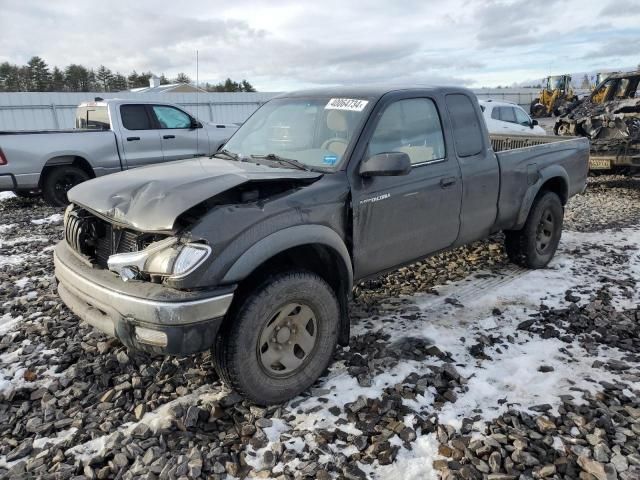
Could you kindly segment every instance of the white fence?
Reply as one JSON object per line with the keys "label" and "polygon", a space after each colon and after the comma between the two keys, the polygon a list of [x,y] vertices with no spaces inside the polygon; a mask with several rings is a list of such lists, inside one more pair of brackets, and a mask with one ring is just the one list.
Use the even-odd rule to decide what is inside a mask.
{"label": "white fence", "polygon": [[74,128],[76,106],[83,101],[92,101],[95,97],[108,98],[126,98],[174,103],[181,106],[201,120],[217,123],[229,123],[242,122],[261,105],[277,94],[271,93],[179,93],[150,94],[126,92],[112,93],[90,93],[21,92],[17,93],[0,93],[0,131],[13,130],[46,129]]}
{"label": "white fence", "polygon": [[[73,128],[76,107],[81,102],[94,100],[95,97],[110,98],[130,98],[169,102],[178,104],[202,120],[217,123],[229,123],[242,122],[259,106],[278,93],[177,93],[151,94],[126,92],[112,93],[67,93],[45,92],[20,92],[18,93],[0,93],[0,131],[16,130]],[[509,101],[523,106],[527,111],[531,102],[537,95],[538,89],[517,88],[519,89],[479,89],[473,90],[479,98]]]}

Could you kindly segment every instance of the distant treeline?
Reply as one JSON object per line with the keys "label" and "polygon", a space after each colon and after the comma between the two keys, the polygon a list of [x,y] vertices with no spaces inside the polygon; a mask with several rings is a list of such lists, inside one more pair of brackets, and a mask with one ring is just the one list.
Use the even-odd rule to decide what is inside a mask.
{"label": "distant treeline", "polygon": [[[6,62],[0,64],[0,91],[6,92],[115,92],[149,86],[149,80],[155,73],[147,72],[138,73],[134,71],[126,76],[118,72],[114,72],[102,65],[96,70],[90,69],[78,64],[71,64],[63,69],[56,66],[51,69],[41,57],[33,56],[26,65],[17,65]],[[212,92],[256,92],[255,88],[246,80],[236,82],[228,78],[223,82],[216,84],[205,83],[198,86]],[[163,73],[159,76],[160,84],[181,83],[191,83],[191,79],[185,73],[180,73],[173,79],[168,79]]]}

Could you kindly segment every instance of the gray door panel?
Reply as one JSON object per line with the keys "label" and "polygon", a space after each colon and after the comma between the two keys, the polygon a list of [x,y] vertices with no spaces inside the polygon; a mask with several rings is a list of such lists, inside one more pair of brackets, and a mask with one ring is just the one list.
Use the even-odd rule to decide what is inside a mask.
{"label": "gray door panel", "polygon": [[454,243],[458,235],[462,185],[458,168],[454,161],[446,161],[414,167],[409,175],[398,177],[377,177],[363,181],[360,189],[353,191],[354,200],[354,262],[359,276],[364,277],[422,257],[430,253],[447,247]]}
{"label": "gray door panel", "polygon": [[202,128],[191,128],[192,119],[191,116],[179,109],[171,106],[163,105],[152,105],[151,110],[155,120],[156,125],[160,134],[164,160],[169,161],[192,157],[206,154],[208,141],[207,134]]}
{"label": "gray door panel", "polygon": [[159,131],[151,129],[152,124],[145,105],[141,104],[129,104],[120,106],[121,121],[123,126],[120,132],[124,156],[127,168],[133,168],[149,164],[157,163],[163,161],[163,155]]}
{"label": "gray door panel", "polygon": [[365,277],[420,258],[453,244],[458,236],[462,185],[459,167],[454,154],[446,153],[441,120],[435,104],[430,98],[404,98],[388,104],[382,112],[368,142],[366,157],[374,154],[392,151],[407,153],[413,166],[409,174],[404,176],[363,178],[357,176],[352,185],[354,222],[354,264],[358,277]]}

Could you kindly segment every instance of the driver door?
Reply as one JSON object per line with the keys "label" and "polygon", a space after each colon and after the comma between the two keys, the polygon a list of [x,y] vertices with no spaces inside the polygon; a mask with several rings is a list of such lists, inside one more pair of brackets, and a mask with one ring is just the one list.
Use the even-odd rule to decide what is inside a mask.
{"label": "driver door", "polygon": [[462,195],[461,173],[455,155],[446,151],[442,125],[435,103],[432,99],[424,97],[399,99],[387,105],[379,116],[377,123],[370,137],[364,158],[383,152],[405,152],[410,158],[412,166],[409,174],[402,176],[380,176],[363,178],[356,171],[352,187],[354,219],[354,263],[356,277],[363,278],[418,259],[453,244],[458,235],[460,224],[460,207]]}

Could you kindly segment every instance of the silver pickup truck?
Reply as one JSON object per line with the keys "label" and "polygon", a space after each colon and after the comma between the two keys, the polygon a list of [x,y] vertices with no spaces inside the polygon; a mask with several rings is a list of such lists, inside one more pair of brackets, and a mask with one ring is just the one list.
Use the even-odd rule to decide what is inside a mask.
{"label": "silver pickup truck", "polygon": [[0,191],[13,191],[20,196],[30,196],[42,194],[46,202],[54,206],[64,206],[67,202],[67,190],[86,180],[112,173],[145,165],[213,154],[239,128],[234,124],[214,124],[201,122],[177,106],[168,103],[123,99],[98,100],[83,103],[77,108],[75,129],[65,130],[17,131],[0,131]]}

